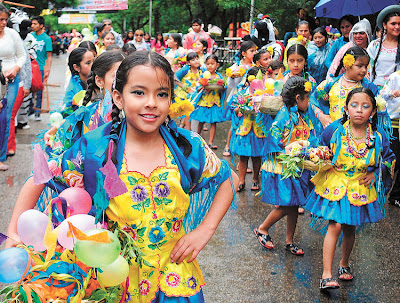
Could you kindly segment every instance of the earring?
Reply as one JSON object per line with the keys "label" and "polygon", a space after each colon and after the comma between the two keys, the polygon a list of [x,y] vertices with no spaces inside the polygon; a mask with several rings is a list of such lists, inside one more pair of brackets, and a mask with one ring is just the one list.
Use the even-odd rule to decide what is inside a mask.
{"label": "earring", "polygon": [[122,110],[120,110],[119,114],[119,118],[121,121],[124,117],[125,119],[125,114],[123,108]]}
{"label": "earring", "polygon": [[369,123],[372,124],[372,118],[374,117],[370,116],[369,119]]}

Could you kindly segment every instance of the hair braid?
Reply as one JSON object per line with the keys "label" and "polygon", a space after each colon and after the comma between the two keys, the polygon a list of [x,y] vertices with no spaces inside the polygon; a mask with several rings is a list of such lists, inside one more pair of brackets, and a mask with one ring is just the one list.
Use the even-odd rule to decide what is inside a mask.
{"label": "hair braid", "polygon": [[[111,135],[115,135],[114,134],[118,136],[121,127],[120,110],[114,103],[112,109],[111,115],[112,123],[112,128],[110,132],[110,136],[114,137],[116,137]],[[113,151],[111,160],[112,160],[114,164],[117,164],[117,159],[116,155],[117,147],[116,149],[117,143],[117,139],[113,138],[112,140],[114,141],[115,145],[115,147]]]}
{"label": "hair braid", "polygon": [[95,82],[95,74],[92,70],[89,74],[87,81],[87,87],[85,96],[83,100],[83,106],[85,106],[91,101],[93,92],[96,85]]}
{"label": "hair braid", "polygon": [[[380,40],[378,51],[376,56],[374,60],[372,72],[373,80],[376,76],[376,67],[380,53],[383,43],[383,38],[386,32],[385,28],[383,28],[383,31]],[[397,60],[397,55],[396,58]]]}

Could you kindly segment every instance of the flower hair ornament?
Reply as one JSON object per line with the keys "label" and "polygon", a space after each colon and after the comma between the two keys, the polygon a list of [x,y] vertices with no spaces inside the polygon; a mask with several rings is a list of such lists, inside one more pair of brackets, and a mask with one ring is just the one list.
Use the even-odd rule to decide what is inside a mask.
{"label": "flower hair ornament", "polygon": [[267,68],[267,72],[270,74],[274,73],[273,72],[272,66],[271,68],[270,66]]}
{"label": "flower hair ornament", "polygon": [[346,54],[343,58],[343,65],[347,68],[349,68],[354,65],[355,61],[355,59],[354,55],[350,54]]}
{"label": "flower hair ornament", "polygon": [[268,46],[267,50],[270,54],[272,57],[274,53],[274,51],[273,47],[269,46]]}
{"label": "flower hair ornament", "polygon": [[311,91],[312,87],[312,86],[311,82],[307,81],[304,85],[304,88],[305,92],[309,93]]}

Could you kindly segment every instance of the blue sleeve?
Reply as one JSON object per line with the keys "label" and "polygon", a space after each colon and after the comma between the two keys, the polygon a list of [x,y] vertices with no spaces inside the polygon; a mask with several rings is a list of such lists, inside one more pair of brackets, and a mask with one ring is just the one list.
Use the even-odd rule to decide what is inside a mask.
{"label": "blue sleeve", "polygon": [[345,44],[346,42],[343,41],[342,37],[334,41],[325,61],[325,67],[329,69],[337,53],[341,47],[341,46]]}
{"label": "blue sleeve", "polygon": [[187,65],[184,66],[178,70],[175,74],[176,78],[180,81],[182,81],[183,77],[187,75],[190,69],[191,68]]}
{"label": "blue sleeve", "polygon": [[340,120],[341,119],[337,120],[332,123],[322,132],[320,140],[320,145],[331,147],[330,145],[332,136],[336,129],[338,128],[339,124],[341,124]]}

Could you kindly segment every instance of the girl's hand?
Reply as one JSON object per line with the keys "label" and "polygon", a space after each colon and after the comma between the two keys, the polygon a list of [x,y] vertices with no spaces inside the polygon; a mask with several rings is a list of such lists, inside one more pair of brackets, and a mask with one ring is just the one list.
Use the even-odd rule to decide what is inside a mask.
{"label": "girl's hand", "polygon": [[10,248],[12,247],[16,247],[18,244],[22,244],[22,242],[18,234],[14,233],[10,233],[6,236],[10,237],[5,241],[4,249]]}
{"label": "girl's hand", "polygon": [[193,261],[197,257],[199,253],[205,246],[211,238],[213,236],[214,232],[207,228],[201,225],[195,229],[182,237],[177,243],[172,251],[170,256],[172,261],[170,262],[180,264],[184,260],[190,255],[191,255],[187,262],[189,263]]}
{"label": "girl's hand", "polygon": [[321,112],[321,114],[320,112],[318,118],[323,126],[324,129],[329,125],[333,122],[332,121],[329,115],[326,115]]}
{"label": "girl's hand", "polygon": [[299,42],[304,46],[306,46],[306,44],[308,40],[308,38],[307,37],[303,37],[303,39]]}
{"label": "girl's hand", "polygon": [[363,176],[359,178],[358,177],[359,183],[360,185],[364,185],[365,187],[369,187],[375,183],[375,177],[374,172],[368,172],[370,173],[365,173],[367,174]]}
{"label": "girl's hand", "polygon": [[1,101],[0,102],[0,114],[1,112],[2,107],[3,109],[3,105]]}
{"label": "girl's hand", "polygon": [[20,69],[19,66],[14,66],[14,67],[10,69],[5,73],[4,74],[5,77],[10,80],[14,80],[14,79],[18,73]]}
{"label": "girl's hand", "polygon": [[392,96],[395,98],[400,97],[400,90],[396,90],[392,91]]}
{"label": "girl's hand", "polygon": [[44,138],[45,144],[50,147],[51,147],[51,140],[56,133],[57,131],[57,127],[53,126],[50,130],[45,133]]}

